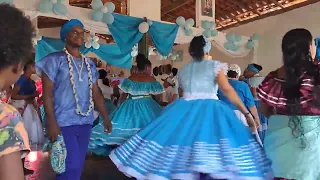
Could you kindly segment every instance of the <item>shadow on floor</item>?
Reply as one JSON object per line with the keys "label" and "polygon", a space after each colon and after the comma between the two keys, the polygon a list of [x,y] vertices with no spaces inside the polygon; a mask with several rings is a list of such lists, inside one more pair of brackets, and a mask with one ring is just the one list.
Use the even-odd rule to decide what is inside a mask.
{"label": "shadow on floor", "polygon": [[[87,156],[84,169],[82,173],[82,177],[81,180],[131,180],[125,176],[120,172],[117,169],[108,157],[91,156]],[[33,152],[31,157],[27,158],[26,167],[35,171],[34,174],[26,177],[26,180],[55,180],[55,175],[50,165],[50,162],[47,154],[44,154],[40,152]]]}

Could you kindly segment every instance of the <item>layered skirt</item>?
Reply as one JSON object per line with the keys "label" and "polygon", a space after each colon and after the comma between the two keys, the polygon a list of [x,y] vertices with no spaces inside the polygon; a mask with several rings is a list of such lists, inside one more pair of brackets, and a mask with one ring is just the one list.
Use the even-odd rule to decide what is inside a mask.
{"label": "layered skirt", "polygon": [[267,158],[262,148],[256,140],[249,129],[240,121],[232,110],[221,101],[212,99],[196,100],[192,100],[178,99],[164,109],[159,117],[142,130],[132,137],[121,146],[111,152],[110,157],[119,170],[128,176],[139,179],[162,180],[176,179],[191,180],[198,179],[204,175],[208,178],[216,179],[253,180],[259,180],[272,179],[271,163]]}

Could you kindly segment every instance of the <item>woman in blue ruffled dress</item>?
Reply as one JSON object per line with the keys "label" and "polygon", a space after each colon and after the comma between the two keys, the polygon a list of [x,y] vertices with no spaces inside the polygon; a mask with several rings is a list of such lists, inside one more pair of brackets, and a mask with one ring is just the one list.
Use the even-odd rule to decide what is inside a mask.
{"label": "woman in blue ruffled dress", "polygon": [[120,105],[110,116],[111,122],[112,120],[113,129],[111,134],[105,134],[104,129],[103,123],[100,123],[92,129],[92,134],[90,139],[89,148],[90,150],[97,149],[97,148],[101,149],[105,148],[107,150],[109,147],[106,145],[120,145],[124,143],[129,138],[134,135],[141,129],[148,125],[151,121],[155,119],[160,115],[161,111],[161,107],[158,103],[159,98],[164,91],[163,87],[155,78],[151,76],[151,62],[143,55],[138,54],[137,59],[137,64],[138,72],[128,78],[123,80],[119,87],[125,94],[123,95],[123,99],[120,99]]}
{"label": "woman in blue ruffled dress", "polygon": [[[178,73],[178,79],[182,97],[167,106],[162,112],[160,116],[119,147],[111,152],[110,157],[119,170],[128,176],[138,179],[163,180],[181,179],[185,180],[204,179],[261,180],[272,178],[271,165],[262,148],[252,135],[250,130],[255,131],[256,125],[252,116],[241,101],[237,94],[228,82],[225,73],[228,68],[227,64],[211,60],[203,60],[205,53],[209,52],[211,43],[202,36],[198,36],[193,39],[190,44],[189,51],[194,60],[186,64]],[[237,117],[235,113],[224,103],[218,100],[217,94],[218,86],[245,116],[250,129],[245,126]]]}

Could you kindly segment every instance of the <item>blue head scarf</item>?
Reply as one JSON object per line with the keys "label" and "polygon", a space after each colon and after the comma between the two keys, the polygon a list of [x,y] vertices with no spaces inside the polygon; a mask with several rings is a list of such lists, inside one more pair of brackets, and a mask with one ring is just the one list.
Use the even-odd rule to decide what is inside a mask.
{"label": "blue head scarf", "polygon": [[253,65],[255,64],[249,64],[247,68],[249,70],[255,73],[259,73],[260,72],[259,69],[258,69]]}
{"label": "blue head scarf", "polygon": [[60,37],[62,41],[65,41],[66,37],[68,34],[72,29],[73,28],[77,26],[79,26],[83,28],[84,28],[84,26],[82,22],[76,19],[71,19],[62,26],[60,32]]}

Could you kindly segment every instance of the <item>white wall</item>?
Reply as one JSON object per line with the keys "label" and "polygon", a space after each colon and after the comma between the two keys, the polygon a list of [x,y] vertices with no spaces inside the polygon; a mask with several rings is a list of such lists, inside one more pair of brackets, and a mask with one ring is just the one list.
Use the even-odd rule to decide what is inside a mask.
{"label": "white wall", "polygon": [[320,37],[320,28],[319,21],[320,13],[319,9],[320,5],[320,2],[314,4],[297,9],[275,16],[263,19],[228,30],[228,31],[249,36],[255,33],[260,35],[259,47],[257,59],[258,59],[258,63],[262,65],[264,69],[263,72],[264,74],[276,69],[282,65],[282,61],[281,44],[282,38],[286,32],[292,29],[297,28],[305,28],[311,31],[314,37]]}

